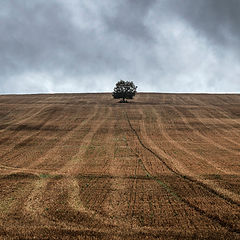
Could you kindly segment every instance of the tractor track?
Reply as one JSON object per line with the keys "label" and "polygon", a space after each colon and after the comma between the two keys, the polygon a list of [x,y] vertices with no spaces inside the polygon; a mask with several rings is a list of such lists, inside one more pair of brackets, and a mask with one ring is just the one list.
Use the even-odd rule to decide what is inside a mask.
{"label": "tractor track", "polygon": [[[183,145],[174,140],[167,132],[167,131],[162,128],[159,119],[160,115],[158,113],[155,108],[152,108],[152,112],[156,115],[157,119],[156,121],[158,126],[159,127],[162,134],[165,138],[168,141],[172,144],[178,149],[184,152],[188,155],[195,158],[195,159],[199,159],[199,160],[220,171],[224,173],[231,173],[231,174],[233,173],[226,170],[222,167],[217,164],[207,160],[197,153],[187,148]],[[235,171],[234,174],[236,173]]]}
{"label": "tractor track", "polygon": [[188,127],[190,129],[195,130],[195,134],[197,135],[201,138],[206,142],[207,142],[213,146],[217,148],[225,151],[235,155],[240,155],[240,153],[236,151],[232,150],[229,149],[225,147],[211,139],[207,137],[198,130],[194,129],[194,127],[188,122],[187,118],[182,112],[177,109],[177,107],[171,106],[172,109],[177,113],[184,123],[186,127]]}
{"label": "tractor track", "polygon": [[[149,239],[240,239],[239,210],[240,201],[239,194],[239,174],[230,174],[238,171],[238,156],[229,153],[200,138],[196,131],[226,147],[237,151],[240,120],[237,116],[240,98],[222,98],[219,104],[214,97],[199,98],[198,95],[172,94],[139,94],[127,104],[121,104],[111,98],[111,94],[64,94],[45,95],[10,97],[2,101],[0,95],[0,106],[4,106],[0,113],[0,145],[1,149],[0,176],[0,239],[111,239],[116,240]],[[222,141],[208,134],[219,130],[219,134],[213,135],[227,139]],[[227,113],[228,117],[214,109],[214,104]],[[196,103],[198,99],[204,100],[206,107]],[[186,119],[186,124],[176,111],[180,111]],[[203,119],[196,118],[203,113]],[[194,131],[186,125],[190,124]],[[226,100],[226,104],[219,106]],[[207,105],[208,100],[212,105]]]}
{"label": "tractor track", "polygon": [[[194,159],[198,159],[204,163],[204,166],[208,165],[225,174],[233,174],[237,175],[238,173],[237,171],[229,170],[225,169],[224,166],[220,166],[220,165],[214,162],[204,158],[198,154],[194,152],[192,152],[190,148],[186,148],[183,144],[180,144],[180,142],[173,139],[161,125],[162,125],[160,121],[159,120],[160,116],[155,109],[156,108],[152,108],[152,112],[155,112],[157,117],[156,122],[160,130],[163,137],[170,142],[174,146],[178,149],[185,152],[185,153],[189,155],[189,157],[194,157]],[[214,185],[216,186],[212,186],[212,183],[207,180],[209,182],[204,184],[208,185],[210,188],[214,189],[214,187],[217,187],[217,192],[225,196],[226,198],[226,196],[236,202],[239,202],[239,195],[228,189],[224,188],[214,181]],[[192,174],[188,173],[188,170],[184,170],[186,171],[181,173],[183,174],[193,176],[191,177],[199,182],[200,182],[204,183],[205,180],[203,179],[198,175],[198,176]],[[174,159],[174,157],[169,156],[169,159]],[[154,145],[154,142],[150,143]]]}
{"label": "tractor track", "polygon": [[[139,135],[131,123],[127,113],[125,111],[125,115],[129,125],[131,129],[136,136],[141,146],[152,154],[158,159],[162,162],[162,163],[168,170],[184,180],[187,181],[191,182],[200,186],[209,192],[219,197],[232,204],[236,205],[240,208],[240,204],[236,202],[231,199],[226,197],[221,194],[210,188],[204,184],[188,176],[182,174],[176,171],[172,168],[156,153],[145,145],[142,141]],[[196,211],[201,215],[206,217],[211,220],[218,223],[218,224],[227,229],[231,232],[235,233],[240,234],[240,229],[236,228],[230,223],[226,222],[217,216],[208,213],[197,206],[191,203],[187,200],[179,196],[177,196],[180,200],[191,208]],[[152,176],[153,180],[158,180],[157,177]],[[149,175],[151,176],[151,174],[149,171]],[[148,171],[146,168],[145,166],[146,171]]]}

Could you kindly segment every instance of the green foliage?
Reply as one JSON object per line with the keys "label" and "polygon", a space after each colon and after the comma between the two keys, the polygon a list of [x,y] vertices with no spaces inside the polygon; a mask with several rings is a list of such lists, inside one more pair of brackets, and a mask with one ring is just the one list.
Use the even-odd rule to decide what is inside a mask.
{"label": "green foliage", "polygon": [[52,176],[49,174],[42,173],[38,176],[41,178],[50,178]]}
{"label": "green foliage", "polygon": [[122,98],[122,102],[126,102],[125,99],[133,99],[137,91],[136,90],[137,88],[132,81],[126,81],[120,80],[120,81],[116,83],[116,87],[115,87],[113,92],[112,95],[115,99],[118,99]]}

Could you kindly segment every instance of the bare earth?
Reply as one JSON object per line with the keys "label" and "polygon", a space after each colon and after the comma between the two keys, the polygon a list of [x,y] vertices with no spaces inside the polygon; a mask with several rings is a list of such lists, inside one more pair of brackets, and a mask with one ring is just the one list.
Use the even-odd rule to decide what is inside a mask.
{"label": "bare earth", "polygon": [[0,96],[0,239],[215,239],[240,239],[240,95],[169,94],[147,94],[140,93],[127,105],[112,99],[111,94],[12,95]]}

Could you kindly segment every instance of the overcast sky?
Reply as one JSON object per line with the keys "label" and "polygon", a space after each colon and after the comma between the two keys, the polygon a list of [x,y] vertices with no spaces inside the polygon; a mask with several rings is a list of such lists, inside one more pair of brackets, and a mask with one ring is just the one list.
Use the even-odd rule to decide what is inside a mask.
{"label": "overcast sky", "polygon": [[0,93],[43,93],[66,92],[111,92],[116,82],[121,79],[133,81],[138,87],[138,91],[150,92],[240,92],[240,0],[112,0],[4,0],[0,0]]}

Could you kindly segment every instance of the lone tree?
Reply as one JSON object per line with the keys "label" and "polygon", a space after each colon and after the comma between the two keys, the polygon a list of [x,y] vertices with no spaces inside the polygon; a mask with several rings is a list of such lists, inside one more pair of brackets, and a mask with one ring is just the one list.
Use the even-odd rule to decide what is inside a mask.
{"label": "lone tree", "polygon": [[136,90],[137,88],[132,81],[125,81],[121,80],[117,82],[113,92],[112,95],[115,99],[123,98],[122,99],[121,103],[122,101],[123,103],[128,102],[124,99],[133,99],[137,91]]}

